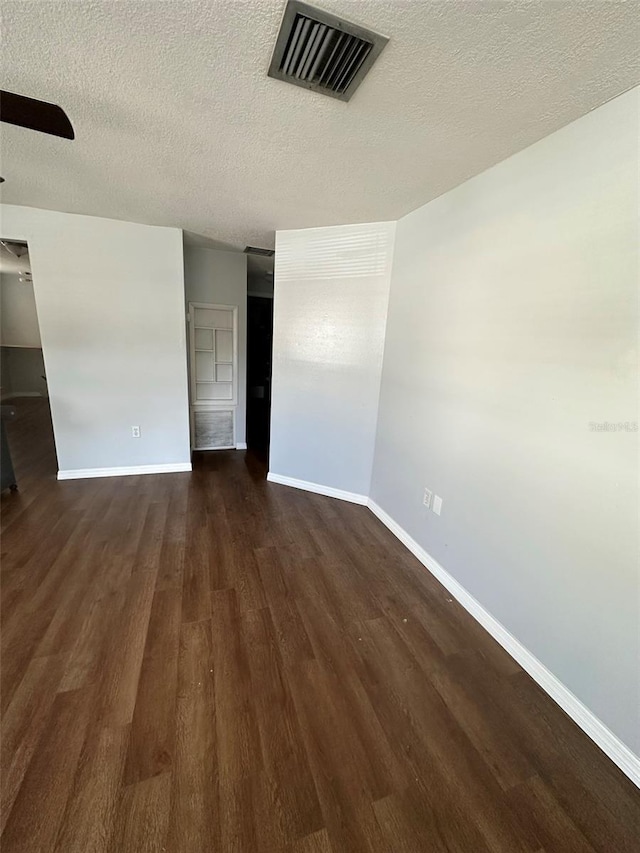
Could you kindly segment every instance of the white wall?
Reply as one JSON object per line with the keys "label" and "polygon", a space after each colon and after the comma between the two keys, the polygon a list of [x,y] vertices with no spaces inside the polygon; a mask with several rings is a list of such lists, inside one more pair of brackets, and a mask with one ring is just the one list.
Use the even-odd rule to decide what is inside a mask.
{"label": "white wall", "polygon": [[[640,603],[638,533],[638,366],[638,93],[635,89],[400,220],[397,229],[371,497],[530,650],[636,753],[640,753]],[[444,498],[442,516],[427,512],[421,503],[425,485]],[[613,431],[592,431],[591,423],[628,424]]]}
{"label": "white wall", "polygon": [[17,274],[4,274],[0,275],[0,313],[1,317],[0,332],[0,342],[1,346],[20,347],[41,347],[41,342],[33,284],[27,281],[21,281]]}
{"label": "white wall", "polygon": [[247,299],[247,256],[242,253],[214,250],[208,248],[185,245],[184,252],[186,302],[200,302],[216,304],[238,305],[238,405],[236,413],[236,443],[246,443],[246,359]]}
{"label": "white wall", "polygon": [[[178,230],[6,205],[0,207],[0,237],[28,241],[38,315],[48,381],[59,469],[66,470],[173,464],[188,467],[190,461],[184,308],[182,233]],[[131,438],[131,425],[141,426],[141,439]]]}
{"label": "white wall", "polygon": [[395,222],[277,232],[276,238],[273,372],[271,426],[270,473],[319,484],[366,496],[370,483]]}

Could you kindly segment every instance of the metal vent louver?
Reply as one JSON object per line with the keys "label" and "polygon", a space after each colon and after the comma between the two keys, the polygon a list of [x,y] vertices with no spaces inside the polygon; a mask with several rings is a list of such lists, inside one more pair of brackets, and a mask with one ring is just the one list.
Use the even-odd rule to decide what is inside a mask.
{"label": "metal vent louver", "polygon": [[285,12],[268,73],[271,77],[316,91],[347,102],[356,90],[386,44],[388,38],[296,0],[289,0]]}
{"label": "metal vent louver", "polygon": [[243,253],[267,257],[273,257],[275,254],[275,250],[250,246],[246,246]]}

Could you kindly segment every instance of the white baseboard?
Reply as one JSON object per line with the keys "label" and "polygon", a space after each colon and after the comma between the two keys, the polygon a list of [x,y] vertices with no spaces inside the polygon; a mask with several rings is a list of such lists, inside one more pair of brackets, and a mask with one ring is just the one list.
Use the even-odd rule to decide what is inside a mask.
{"label": "white baseboard", "polygon": [[640,787],[640,759],[551,672],[497,620],[455,579],[376,503],[369,499],[368,507],[461,604],[574,721],[596,744],[629,778],[634,784]]}
{"label": "white baseboard", "polygon": [[271,482],[315,493],[362,505],[367,505],[368,501],[367,496],[330,487],[308,481],[305,481],[269,472],[266,479]]}
{"label": "white baseboard", "polygon": [[247,450],[247,443],[245,442],[237,442],[235,446],[236,450]]}
{"label": "white baseboard", "polygon": [[59,470],[57,476],[57,480],[64,480],[122,476],[153,474],[164,473],[191,472],[192,468],[191,462],[187,463],[168,463],[152,465],[132,466],[105,468]]}

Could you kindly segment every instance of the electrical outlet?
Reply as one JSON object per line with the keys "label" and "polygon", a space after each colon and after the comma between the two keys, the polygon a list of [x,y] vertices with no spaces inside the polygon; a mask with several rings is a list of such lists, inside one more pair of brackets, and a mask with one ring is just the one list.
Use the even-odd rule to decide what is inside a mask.
{"label": "electrical outlet", "polygon": [[434,495],[433,500],[433,504],[432,509],[435,514],[440,515],[442,508],[443,500],[439,495]]}
{"label": "electrical outlet", "polygon": [[431,508],[432,497],[432,493],[429,489],[425,487],[424,492],[423,500],[423,504],[427,509]]}
{"label": "electrical outlet", "polygon": [[135,438],[140,438],[141,436],[140,426],[135,425],[131,427],[132,437]]}

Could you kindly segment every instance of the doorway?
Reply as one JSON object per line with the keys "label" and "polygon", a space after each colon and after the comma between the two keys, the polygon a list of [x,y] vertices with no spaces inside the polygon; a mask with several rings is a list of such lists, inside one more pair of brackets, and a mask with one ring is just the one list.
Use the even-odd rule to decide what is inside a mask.
{"label": "doorway", "polygon": [[270,434],[271,382],[271,369],[273,322],[273,299],[259,296],[248,296],[247,319],[247,447],[268,463],[269,438]]}
{"label": "doorway", "polygon": [[28,247],[26,243],[0,239],[0,358],[2,469],[2,491],[8,488],[22,490],[36,479],[56,475],[57,464],[46,376]]}
{"label": "doorway", "polygon": [[272,359],[273,321],[273,279],[274,261],[273,257],[254,258],[250,256],[248,267],[247,325],[247,448],[268,466],[270,430]]}

